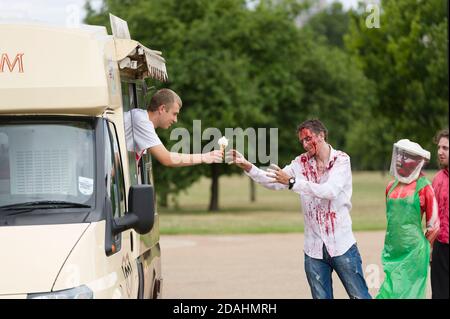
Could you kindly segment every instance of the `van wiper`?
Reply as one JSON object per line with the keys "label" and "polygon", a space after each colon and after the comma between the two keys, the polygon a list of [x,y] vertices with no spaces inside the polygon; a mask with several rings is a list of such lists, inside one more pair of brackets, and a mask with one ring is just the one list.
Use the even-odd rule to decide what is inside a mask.
{"label": "van wiper", "polygon": [[40,209],[47,209],[70,208],[89,208],[92,206],[84,204],[74,202],[60,201],[31,201],[27,202],[12,204],[10,205],[0,206],[0,210],[21,210],[25,209],[29,210]]}

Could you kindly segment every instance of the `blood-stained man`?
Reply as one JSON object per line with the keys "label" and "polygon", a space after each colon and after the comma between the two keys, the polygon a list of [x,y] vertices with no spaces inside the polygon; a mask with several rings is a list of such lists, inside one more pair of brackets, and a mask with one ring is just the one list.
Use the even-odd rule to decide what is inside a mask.
{"label": "blood-stained man", "polygon": [[324,125],[318,120],[307,120],[298,126],[297,137],[306,152],[298,156],[288,165],[282,169],[274,165],[266,171],[258,168],[249,162],[237,150],[231,150],[228,154],[231,158],[233,163],[244,170],[246,174],[256,182],[267,188],[275,190],[289,189],[299,194],[304,216],[304,236],[305,272],[314,299],[333,299],[332,272],[336,271],[344,286],[350,298],[371,299],[362,269],[362,262],[352,230],[352,222],[350,217],[352,189],[352,178],[350,158],[346,153],[334,149],[327,141],[328,132]]}

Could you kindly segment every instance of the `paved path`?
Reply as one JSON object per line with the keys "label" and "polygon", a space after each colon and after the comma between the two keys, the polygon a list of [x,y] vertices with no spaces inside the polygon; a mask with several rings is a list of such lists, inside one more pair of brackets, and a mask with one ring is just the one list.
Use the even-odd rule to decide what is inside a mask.
{"label": "paved path", "polygon": [[[163,298],[222,299],[239,298],[260,299],[298,298],[310,299],[311,295],[304,271],[303,242],[303,234],[265,234],[261,235],[161,235],[163,286]],[[354,232],[363,261],[363,268],[370,293],[375,296],[384,277],[380,259],[384,238],[384,232]],[[349,298],[338,277],[333,273],[334,292],[335,298]]]}

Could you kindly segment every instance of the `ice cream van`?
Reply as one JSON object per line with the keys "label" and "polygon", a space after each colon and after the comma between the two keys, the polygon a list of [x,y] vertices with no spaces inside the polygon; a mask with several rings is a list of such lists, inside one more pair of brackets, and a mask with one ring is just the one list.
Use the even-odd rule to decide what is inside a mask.
{"label": "ice cream van", "polygon": [[155,204],[151,158],[147,153],[137,161],[135,153],[127,151],[123,115],[132,108],[145,107],[146,79],[167,80],[167,74],[164,60],[160,52],[148,48],[130,38],[126,22],[112,16],[113,35],[108,35],[105,27],[65,28],[37,25],[0,24],[0,298],[38,298],[42,299],[71,298],[160,298],[162,291],[161,256],[159,241],[159,222]]}

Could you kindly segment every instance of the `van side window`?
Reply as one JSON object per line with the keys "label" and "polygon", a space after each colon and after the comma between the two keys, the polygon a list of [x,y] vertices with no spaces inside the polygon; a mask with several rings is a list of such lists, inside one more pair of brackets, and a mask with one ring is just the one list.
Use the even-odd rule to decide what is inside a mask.
{"label": "van side window", "polygon": [[114,218],[122,216],[125,211],[125,195],[124,178],[119,149],[115,127],[112,123],[105,121],[105,178],[107,194],[111,200]]}
{"label": "van side window", "polygon": [[[153,184],[152,173],[152,164],[151,160],[152,158],[147,149],[142,156],[139,162],[138,168],[138,172],[140,183],[145,184]],[[147,109],[147,103],[146,99],[147,89],[145,81],[136,82],[135,89],[135,99],[137,102],[137,106],[141,109]]]}
{"label": "van side window", "polygon": [[146,152],[141,158],[139,167],[140,169],[140,173],[142,177],[142,183],[144,184],[148,184],[153,185],[152,166],[151,155]]}
{"label": "van side window", "polygon": [[[121,81],[122,95],[122,100],[124,115],[125,117],[125,113],[136,107],[134,91],[134,84],[126,81]],[[129,151],[127,149],[127,154],[129,166],[129,176],[131,185],[135,185],[140,183],[139,180],[137,165],[136,156],[135,152]],[[125,132],[127,132],[127,128],[125,126]],[[131,126],[131,133],[133,128]]]}
{"label": "van side window", "polygon": [[140,176],[139,176],[137,167],[136,154],[133,152],[129,152],[128,150],[127,155],[128,155],[129,169],[129,173],[130,181],[131,185],[134,185],[141,184],[140,180]]}
{"label": "van side window", "polygon": [[[124,116],[124,124],[127,123],[126,117],[131,115],[130,111],[135,108],[146,109],[146,96],[147,90],[145,81],[139,80],[130,80],[122,79],[121,84],[122,101]],[[131,185],[144,184],[153,184],[152,175],[152,170],[151,155],[144,152],[143,156],[138,161],[136,152],[127,150],[127,154],[129,170],[129,177]],[[126,134],[126,138],[128,138],[128,134],[133,135],[133,125],[129,126],[125,125],[124,129]]]}

